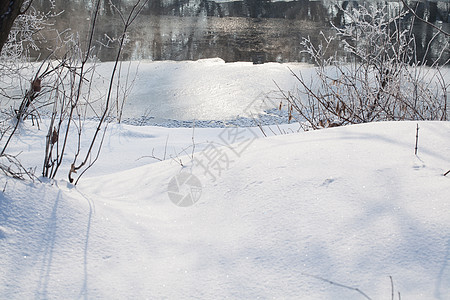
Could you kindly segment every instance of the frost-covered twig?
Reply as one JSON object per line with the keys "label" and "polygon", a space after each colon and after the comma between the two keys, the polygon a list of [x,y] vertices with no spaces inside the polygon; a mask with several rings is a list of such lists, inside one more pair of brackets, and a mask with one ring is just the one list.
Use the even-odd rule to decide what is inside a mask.
{"label": "frost-covered twig", "polygon": [[409,12],[413,14],[415,18],[416,18],[422,22],[435,29],[441,33],[447,36],[450,36],[450,33],[449,33],[445,31],[433,24],[424,19],[417,15],[417,13],[407,4],[405,0],[401,0],[404,6]]}
{"label": "frost-covered twig", "polygon": [[[343,10],[347,21],[345,26],[335,28],[337,35],[342,42],[345,51],[351,55],[351,61],[341,58],[335,53],[329,53],[333,39],[322,36],[324,40],[318,45],[313,44],[310,38],[305,38],[302,44],[305,48],[304,52],[308,53],[316,64],[316,73],[308,82],[301,74],[291,73],[297,79],[299,86],[297,95],[283,91],[277,86],[281,96],[288,105],[288,109],[293,108],[300,117],[299,121],[308,123],[310,128],[315,129],[360,123],[389,120],[442,120],[447,118],[447,94],[448,86],[442,73],[439,62],[449,43],[444,43],[436,60],[431,62],[425,60],[430,44],[423,58],[418,58],[412,31],[413,21],[405,29],[404,12],[392,17],[390,16],[387,5],[363,7],[362,5],[350,11]],[[436,33],[430,42],[437,37]]]}

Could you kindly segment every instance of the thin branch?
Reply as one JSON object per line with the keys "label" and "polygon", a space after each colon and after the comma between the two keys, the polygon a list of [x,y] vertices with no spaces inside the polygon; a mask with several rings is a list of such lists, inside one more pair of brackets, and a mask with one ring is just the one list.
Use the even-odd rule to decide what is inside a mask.
{"label": "thin branch", "polygon": [[20,14],[24,14],[28,11],[32,4],[33,0],[30,0],[27,4],[25,8],[25,9],[20,11]]}
{"label": "thin branch", "polygon": [[86,168],[81,173],[75,181],[75,185],[77,184],[81,177],[97,160],[99,156],[106,132],[106,128],[104,128],[101,137],[100,145],[96,148],[96,152],[94,159],[88,163],[89,159],[93,156],[92,152],[98,136],[102,130],[103,125],[106,121],[110,108],[110,104],[113,91],[113,84],[115,79],[123,48],[126,40],[126,36],[128,29],[149,0],[143,0],[145,1],[138,0],[132,8],[124,25],[120,39],[115,61],[111,74],[106,98],[105,107],[94,133],[84,159],[80,162],[78,166],[76,165],[77,157],[74,158],[71,169],[68,177],[70,182],[73,182],[72,174],[83,167],[87,164]]}
{"label": "thin branch", "polygon": [[403,4],[414,16],[416,18],[422,22],[432,27],[437,30],[441,33],[447,36],[450,36],[450,33],[449,33],[445,31],[433,24],[429,22],[418,16],[416,12],[406,3],[406,0],[401,0]]}
{"label": "thin branch", "polygon": [[300,273],[303,275],[317,279],[328,283],[332,285],[355,291],[359,293],[367,299],[369,300],[373,300],[370,297],[358,288],[353,287],[342,284],[326,279],[319,276],[309,274],[305,273]]}
{"label": "thin branch", "polygon": [[394,300],[394,285],[392,276],[389,276],[391,284],[391,300]]}

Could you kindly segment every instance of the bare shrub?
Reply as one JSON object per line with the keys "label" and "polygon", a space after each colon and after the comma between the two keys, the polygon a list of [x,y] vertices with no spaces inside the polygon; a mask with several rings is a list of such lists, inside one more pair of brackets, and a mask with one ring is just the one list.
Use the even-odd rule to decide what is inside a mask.
{"label": "bare shrub", "polygon": [[16,178],[24,179],[25,177],[34,178],[32,170],[24,168],[16,155],[8,154],[6,151],[22,120],[33,115],[30,111],[34,106],[33,102],[39,95],[41,88],[41,78],[35,77],[30,81],[27,74],[31,72],[32,67],[28,58],[30,49],[38,49],[37,42],[40,31],[49,25],[48,20],[55,15],[53,9],[46,13],[38,12],[31,6],[32,0],[15,0],[2,4],[1,11],[2,15],[0,27],[1,31],[0,38],[0,100],[5,107],[4,101],[10,101],[21,100],[21,106],[14,111],[8,112],[2,111],[0,114],[0,140],[2,143],[0,150],[0,169],[7,175]]}
{"label": "bare shrub", "polygon": [[[129,28],[149,0],[137,0],[129,13],[125,15],[111,3],[111,7],[115,9],[123,22],[122,33],[116,40],[117,44],[117,54],[108,80],[109,84],[107,90],[103,92],[100,99],[100,111],[95,110],[92,105],[93,101],[91,92],[93,88],[92,84],[95,71],[95,54],[93,46],[93,38],[98,19],[100,6],[102,1],[98,0],[93,13],[87,48],[83,52],[77,42],[73,42],[72,53],[60,62],[61,67],[53,86],[54,99],[50,124],[46,138],[46,146],[43,169],[43,176],[53,178],[55,177],[63,161],[65,150],[70,139],[75,141],[76,149],[70,167],[68,177],[70,182],[77,184],[83,174],[98,160],[110,118],[114,113],[114,106],[116,107],[116,118],[119,122],[122,114],[124,99],[120,99],[120,94],[124,97],[129,93],[129,88],[121,86],[120,75],[122,68],[121,56],[124,45],[128,42],[128,32]],[[82,143],[82,136],[84,132],[84,124],[87,114],[87,109],[92,109],[98,120],[94,133],[85,147]],[[128,84],[128,75],[125,83]]]}
{"label": "bare shrub", "polygon": [[[3,48],[0,64],[0,70],[8,70],[0,76],[0,95],[3,100],[7,99],[15,101],[20,100],[21,105],[10,114],[1,114],[0,126],[1,156],[7,160],[9,164],[0,164],[0,168],[5,174],[15,177],[22,177],[24,168],[16,156],[9,155],[6,151],[18,128],[25,119],[29,118],[38,124],[40,114],[44,109],[49,116],[42,173],[42,177],[55,178],[62,164],[67,163],[70,168],[68,176],[70,182],[77,183],[81,177],[98,159],[108,124],[114,114],[116,120],[120,121],[125,98],[130,93],[129,78],[130,69],[122,71],[122,49],[128,41],[128,29],[149,0],[137,0],[127,15],[121,11],[110,1],[111,8],[116,10],[123,23],[121,35],[110,40],[118,51],[109,76],[106,80],[108,84],[106,90],[98,90],[93,97],[93,78],[98,75],[96,71],[97,62],[94,35],[98,22],[102,0],[96,0],[93,6],[92,19],[87,43],[83,44],[77,34],[67,31],[57,33],[57,38],[60,42],[56,49],[52,49],[52,53],[40,63],[32,63],[28,58],[28,52],[25,47],[35,47],[36,35],[31,35],[14,33],[14,26],[8,42]],[[16,20],[19,27],[36,29],[35,34],[45,26],[49,14],[44,15],[30,8],[30,16],[23,20],[32,20],[32,25],[23,26],[21,14]],[[88,116],[88,111],[96,117],[97,124],[92,136],[88,138],[84,122]],[[71,158],[66,157],[68,144],[75,146],[75,152]],[[124,81],[120,79],[124,71],[126,77]],[[16,86],[26,86],[18,91]],[[87,136],[87,143],[81,140]],[[11,164],[17,164],[11,169]],[[16,169],[15,173],[9,172]]]}
{"label": "bare shrub", "polygon": [[[401,12],[390,18],[387,4],[366,8],[361,6],[350,11],[344,11],[347,25],[341,28],[335,27],[337,34],[336,38],[340,39],[351,59],[340,59],[336,54],[330,53],[330,45],[334,38],[323,36],[323,42],[319,45],[314,45],[309,38],[304,39],[303,46],[316,65],[314,78],[308,79],[291,71],[299,83],[298,93],[294,94],[279,89],[283,102],[287,103],[288,110],[294,109],[300,122],[306,122],[306,128],[314,129],[360,123],[389,120],[447,120],[447,98],[449,84],[446,80],[444,67],[434,62],[429,62],[417,56],[412,30],[414,19],[408,23]],[[448,38],[442,47],[440,55],[448,50]],[[434,35],[430,43],[436,38],[439,32]]]}

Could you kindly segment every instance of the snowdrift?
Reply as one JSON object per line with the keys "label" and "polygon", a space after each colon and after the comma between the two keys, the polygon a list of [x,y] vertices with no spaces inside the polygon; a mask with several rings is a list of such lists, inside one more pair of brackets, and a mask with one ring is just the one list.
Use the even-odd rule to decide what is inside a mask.
{"label": "snowdrift", "polygon": [[[1,177],[2,188],[7,183],[0,198],[0,299],[57,299],[94,298],[115,299],[194,298],[199,299],[238,298],[365,299],[358,289],[373,299],[390,299],[392,275],[395,293],[400,292],[402,299],[450,299],[450,178],[442,175],[450,166],[450,122],[420,122],[418,156],[414,155],[416,122],[385,122],[254,139],[259,133],[247,131],[245,139],[229,145],[219,142],[224,129],[195,129],[197,145],[193,161],[191,152],[159,162],[151,159],[138,159],[156,149],[162,154],[167,135],[173,137],[177,131],[182,138],[169,139],[169,148],[190,144],[190,130],[152,127],[112,126],[99,164],[75,188],[62,178],[55,181],[21,182]],[[192,206],[182,207],[175,205],[168,196],[169,182],[181,173],[191,174],[201,182],[200,195]],[[214,178],[198,163],[211,156],[212,150],[228,154],[226,164]],[[20,141],[29,145],[29,153],[24,153],[24,161],[40,163],[39,143],[31,138]],[[250,141],[242,151],[242,141]],[[182,190],[178,193],[191,193],[189,189]]]}

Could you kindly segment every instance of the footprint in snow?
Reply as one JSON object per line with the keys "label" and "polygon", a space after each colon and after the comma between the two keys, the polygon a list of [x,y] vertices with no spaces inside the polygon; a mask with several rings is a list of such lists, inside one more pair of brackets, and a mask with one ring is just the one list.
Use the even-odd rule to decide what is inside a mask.
{"label": "footprint in snow", "polygon": [[332,183],[337,180],[333,178],[328,178],[330,179],[326,179],[321,185],[322,186],[327,187]]}

